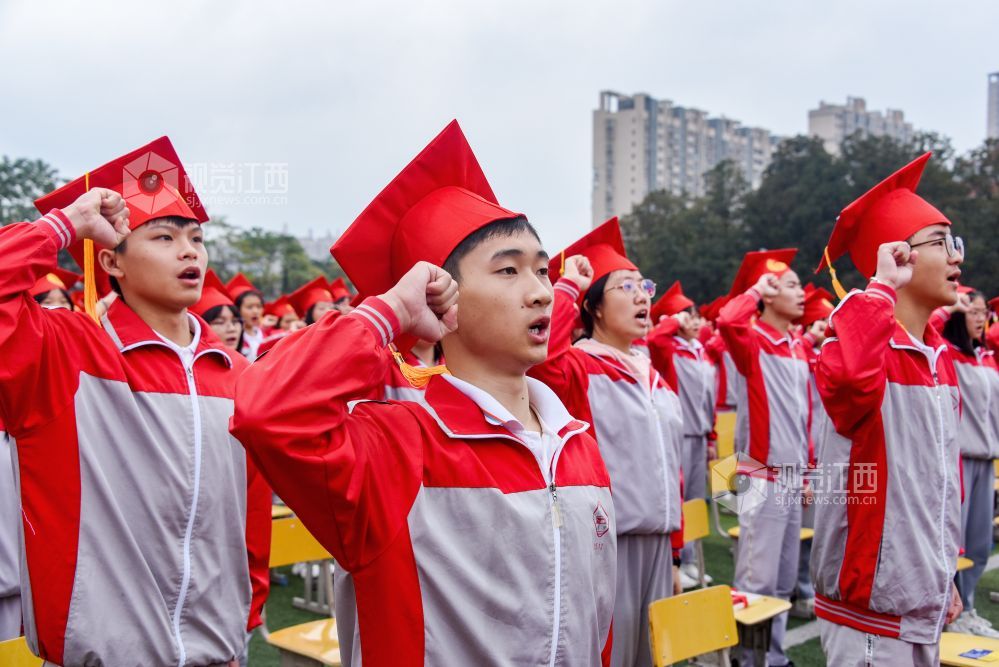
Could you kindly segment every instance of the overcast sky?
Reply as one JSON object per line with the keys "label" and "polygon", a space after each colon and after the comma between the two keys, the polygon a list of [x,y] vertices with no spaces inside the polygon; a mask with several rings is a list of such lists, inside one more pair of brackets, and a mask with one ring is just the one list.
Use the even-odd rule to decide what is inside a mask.
{"label": "overcast sky", "polygon": [[[0,0],[0,154],[42,158],[70,178],[167,133],[185,162],[211,169],[218,194],[206,196],[209,212],[238,224],[320,234],[345,229],[366,204],[452,117],[459,119],[502,205],[527,213],[551,251],[558,250],[590,227],[592,113],[601,90],[644,92],[788,135],[807,131],[807,111],[820,101],[843,102],[848,94],[867,98],[869,109],[900,108],[917,128],[944,132],[962,152],[984,140],[987,72],[999,70],[999,3],[993,1],[795,0],[545,2],[541,0],[467,0],[463,2],[135,2]],[[231,173],[263,192],[229,194]],[[265,170],[288,177],[286,194],[279,182],[263,183]]]}

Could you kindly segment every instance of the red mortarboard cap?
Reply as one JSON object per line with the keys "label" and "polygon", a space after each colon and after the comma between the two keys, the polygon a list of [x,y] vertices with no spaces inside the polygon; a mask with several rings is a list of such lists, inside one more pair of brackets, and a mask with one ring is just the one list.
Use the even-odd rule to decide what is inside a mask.
{"label": "red mortarboard cap", "polygon": [[730,297],[726,294],[718,297],[706,305],[702,305],[700,308],[700,314],[707,320],[712,321],[716,320],[721,308],[727,303]]}
{"label": "red mortarboard cap", "polygon": [[816,321],[822,319],[827,319],[832,312],[834,308],[832,301],[833,297],[828,291],[821,287],[814,288],[806,293],[803,316],[794,322],[807,327]]}
{"label": "red mortarboard cap", "polygon": [[959,283],[957,287],[957,294],[969,294],[975,290],[973,287],[965,285]]}
{"label": "red mortarboard cap", "polygon": [[344,298],[350,298],[353,296],[350,290],[347,286],[343,278],[338,278],[331,282],[329,287],[334,303]]}
{"label": "red mortarboard cap", "polygon": [[797,248],[789,248],[785,249],[755,251],[746,253],[732,286],[729,297],[734,297],[743,293],[755,284],[764,274],[771,273],[779,276],[788,270],[797,252]]}
{"label": "red mortarboard cap", "polygon": [[293,313],[297,314],[294,308],[289,301],[287,296],[283,295],[275,300],[265,305],[264,310],[264,315],[272,315],[276,317],[280,320],[283,316],[289,313]]}
{"label": "red mortarboard cap", "polygon": [[260,292],[244,274],[241,272],[235,275],[225,286],[228,292],[234,300],[238,299],[241,295],[249,291]]}
{"label": "red mortarboard cap", "polygon": [[826,253],[816,271],[820,270],[847,252],[860,273],[869,278],[875,274],[877,263],[877,249],[883,243],[905,240],[924,227],[935,224],[952,224],[942,213],[914,192],[932,153],[926,153],[897,171],[843,209],[838,218],[827,245]]}
{"label": "red mortarboard cap", "polygon": [[457,246],[473,232],[494,221],[522,216],[500,206],[456,120],[452,121],[378,194],[331,248],[331,252],[360,294],[370,296],[387,292],[417,261],[427,261],[440,266]]}
{"label": "red mortarboard cap", "polygon": [[651,312],[652,322],[657,322],[663,316],[673,315],[682,311],[694,305],[694,302],[683,294],[680,282],[677,279],[652,307]]}
{"label": "red mortarboard cap", "polygon": [[999,296],[997,296],[987,302],[989,307],[994,311],[999,312]]}
{"label": "red mortarboard cap", "polygon": [[54,268],[46,275],[39,279],[31,289],[30,293],[32,297],[47,293],[54,289],[59,289],[68,291],[83,277],[79,274],[58,268]]}
{"label": "red mortarboard cap", "polygon": [[[152,219],[172,216],[206,222],[209,218],[181,162],[168,137],[164,136],[123,156],[93,170],[35,201],[36,208],[44,214],[54,209],[67,207],[89,189],[100,187],[113,190],[122,195],[130,211],[129,227],[133,230]],[[110,291],[110,284],[106,275],[95,262],[95,280],[101,295]],[[83,244],[82,240],[69,249],[79,266],[84,267]]]}
{"label": "red mortarboard cap", "polygon": [[212,269],[208,269],[205,276],[200,300],[191,309],[200,316],[204,316],[206,312],[218,306],[227,305],[234,306],[234,301],[228,292],[225,286],[217,275]]}
{"label": "red mortarboard cap", "polygon": [[[590,262],[593,272],[591,284],[615,270],[639,270],[627,257],[626,252],[617,217],[613,217],[600,225],[568,247],[551,260],[549,267],[549,274],[555,281],[561,274],[564,262],[567,258],[577,255],[585,255]],[[585,295],[580,294],[580,300]]]}
{"label": "red mortarboard cap", "polygon": [[332,302],[333,298],[326,280],[324,276],[319,276],[295,290],[288,298],[290,303],[298,313],[299,317],[305,318],[310,308],[320,301],[327,301]]}

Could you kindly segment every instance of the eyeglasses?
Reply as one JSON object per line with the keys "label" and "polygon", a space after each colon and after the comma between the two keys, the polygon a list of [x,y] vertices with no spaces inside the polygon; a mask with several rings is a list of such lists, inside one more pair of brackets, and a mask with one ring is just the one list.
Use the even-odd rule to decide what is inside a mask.
{"label": "eyeglasses", "polygon": [[956,237],[949,233],[943,237],[930,240],[915,244],[910,244],[910,250],[920,246],[934,244],[943,242],[948,257],[953,258],[956,254],[964,258],[965,246],[962,237]]}
{"label": "eyeglasses", "polygon": [[642,279],[640,282],[633,279],[626,279],[620,284],[609,288],[604,291],[606,293],[614,289],[622,289],[628,296],[633,295],[640,290],[644,291],[649,297],[653,297],[656,292],[656,283],[650,279]]}

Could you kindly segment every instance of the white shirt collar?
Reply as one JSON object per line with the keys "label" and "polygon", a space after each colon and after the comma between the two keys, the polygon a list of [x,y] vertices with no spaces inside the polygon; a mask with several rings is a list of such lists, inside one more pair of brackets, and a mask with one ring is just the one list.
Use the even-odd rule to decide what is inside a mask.
{"label": "white shirt collar", "polygon": [[[556,394],[545,384],[533,378],[526,377],[530,405],[536,412],[544,428],[558,434],[570,423],[574,420]],[[482,411],[488,423],[505,426],[512,434],[519,435],[526,431],[524,425],[493,397],[486,391],[470,383],[445,373],[442,377],[473,401]]]}
{"label": "white shirt collar", "polygon": [[154,330],[154,333],[166,344],[176,351],[185,350],[193,351],[197,346],[200,340],[201,332],[201,328],[200,323],[196,317],[188,313],[190,325],[190,331],[192,334],[192,340],[187,346],[181,346],[163,335],[159,332]]}

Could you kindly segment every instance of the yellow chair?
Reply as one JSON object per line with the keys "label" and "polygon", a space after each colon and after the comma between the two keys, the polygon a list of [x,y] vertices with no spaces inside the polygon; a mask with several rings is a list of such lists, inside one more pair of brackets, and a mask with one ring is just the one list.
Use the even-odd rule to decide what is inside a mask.
{"label": "yellow chair", "polygon": [[722,459],[734,454],[734,441],[736,418],[736,412],[733,411],[717,412],[715,426],[715,430],[718,439],[716,443],[718,459]]}
{"label": "yellow chair", "polygon": [[41,659],[31,653],[23,636],[13,639],[0,642],[0,664],[4,667],[39,667],[44,663]]}
{"label": "yellow chair", "polygon": [[956,571],[959,572],[971,568],[974,564],[972,560],[963,556],[959,556],[957,560],[956,567]]}
{"label": "yellow chair", "polygon": [[729,664],[728,650],[739,642],[731,597],[731,589],[723,584],[655,601],[649,607],[650,641],[654,667],[663,667],[699,655],[715,652],[720,653],[724,666]]}
{"label": "yellow chair", "polygon": [[[726,459],[714,462],[711,468],[710,481],[712,498],[716,498],[724,493],[733,491],[731,485],[736,467],[735,459]],[[715,513],[715,526],[718,534],[725,535],[734,540],[738,540],[740,533],[740,529],[737,525],[724,531],[717,514],[717,502],[712,502]],[[814,538],[814,528],[801,528],[799,539],[803,541]]]}
{"label": "yellow chair", "polygon": [[711,509],[712,521],[718,535],[725,536],[726,532],[720,521],[720,512],[718,498],[724,494],[732,493],[733,489],[727,483],[735,469],[735,462],[730,456],[709,462],[708,481],[709,490],[712,498]]}
{"label": "yellow chair", "polygon": [[[814,529],[810,528],[800,528],[800,540],[803,541],[814,538]],[[727,534],[733,539],[738,539],[740,534],[740,529],[737,525],[728,529]]]}
{"label": "yellow chair", "polygon": [[709,528],[707,504],[704,499],[693,499],[683,503],[682,507],[684,524],[683,529],[683,535],[684,543],[694,545],[697,562],[699,583],[702,588],[706,586],[705,571],[705,563],[702,539],[709,535]]}
{"label": "yellow chair", "polygon": [[[275,631],[269,636],[268,643],[282,651],[282,666],[287,664],[332,667],[341,667],[341,660],[336,627],[336,620],[331,618],[302,624]],[[285,655],[293,656],[293,659],[285,659]]]}
{"label": "yellow chair", "polygon": [[[293,626],[272,632],[266,630],[266,618],[262,633],[266,641],[280,650],[282,654],[282,664],[340,666],[339,648],[334,619],[323,619]],[[272,519],[270,567],[279,567],[304,561],[311,570],[311,562],[329,560],[332,556],[311,534],[297,517]],[[332,578],[324,569],[325,596],[332,611]]]}
{"label": "yellow chair", "polygon": [[940,647],[940,664],[949,666],[962,667],[982,667],[996,663],[961,657],[960,653],[965,653],[973,649],[980,649],[991,650],[994,656],[999,656],[999,640],[968,634],[945,632],[941,634]]}
{"label": "yellow chair", "polygon": [[301,562],[324,560],[332,558],[329,552],[315,539],[298,518],[292,517],[272,520],[271,549],[269,567],[274,568]]}
{"label": "yellow chair", "polygon": [[294,515],[293,511],[285,505],[276,504],[272,504],[272,519],[284,518],[289,517]]}

